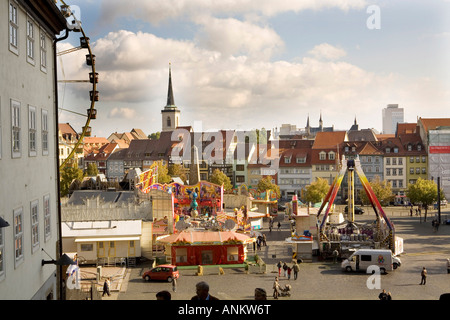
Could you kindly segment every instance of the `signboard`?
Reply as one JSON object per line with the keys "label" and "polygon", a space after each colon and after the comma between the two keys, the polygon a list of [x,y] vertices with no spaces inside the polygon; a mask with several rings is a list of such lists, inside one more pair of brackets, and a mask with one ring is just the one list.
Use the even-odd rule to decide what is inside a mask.
{"label": "signboard", "polygon": [[429,149],[429,153],[434,154],[445,154],[450,153],[450,146],[430,146]]}

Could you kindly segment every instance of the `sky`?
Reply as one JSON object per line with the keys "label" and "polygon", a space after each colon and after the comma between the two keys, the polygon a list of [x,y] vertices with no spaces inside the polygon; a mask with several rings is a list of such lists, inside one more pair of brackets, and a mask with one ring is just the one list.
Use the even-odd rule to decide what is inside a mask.
{"label": "sky", "polygon": [[[324,126],[334,126],[335,130],[348,130],[356,119],[360,128],[372,128],[382,132],[382,109],[393,103],[404,109],[405,122],[414,123],[419,118],[450,118],[450,20],[450,0],[373,0],[165,0],[66,0],[81,22],[83,30],[90,41],[92,52],[96,57],[96,70],[99,74],[99,101],[95,103],[98,118],[90,122],[94,136],[107,137],[113,132],[128,132],[135,128],[142,129],[146,134],[161,131],[161,110],[166,106],[170,63],[175,103],[181,113],[180,126],[195,126],[204,130],[231,129],[248,130],[264,128],[272,130],[288,123],[304,129],[309,115],[311,126],[318,127],[321,114]],[[60,112],[59,122],[68,122],[79,132],[87,119],[72,112],[85,114],[90,105],[88,84],[60,82],[58,87]],[[90,70],[85,61],[87,49],[58,56],[58,76],[60,80],[87,80]],[[70,32],[69,38],[59,43],[57,50],[62,51],[79,46],[80,33]]]}

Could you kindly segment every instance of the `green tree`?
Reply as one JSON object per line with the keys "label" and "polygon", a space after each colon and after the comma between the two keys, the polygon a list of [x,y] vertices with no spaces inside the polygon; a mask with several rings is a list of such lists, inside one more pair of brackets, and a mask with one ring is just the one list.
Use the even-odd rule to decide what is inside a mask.
{"label": "green tree", "polygon": [[163,184],[169,184],[171,181],[172,180],[170,175],[168,173],[168,166],[164,164],[163,163],[162,161],[158,161],[158,165],[157,163],[158,169],[158,183]]}
{"label": "green tree", "polygon": [[98,174],[98,169],[95,163],[92,163],[88,164],[88,167],[86,171],[86,175],[89,176],[97,176]]}
{"label": "green tree", "polygon": [[184,182],[186,182],[187,179],[185,170],[183,166],[184,165],[178,164],[171,164],[168,169],[168,173],[170,176],[171,177],[178,177]]}
{"label": "green tree", "polygon": [[[369,183],[374,193],[380,204],[385,205],[389,204],[393,197],[392,190],[390,183],[385,180],[381,181],[380,177],[377,175]],[[359,196],[363,204],[367,205],[371,203],[364,189],[359,190]]]}
{"label": "green tree", "polygon": [[427,215],[427,210],[429,205],[433,204],[433,202],[437,201],[437,186],[435,182],[431,180],[427,180],[425,179],[419,178],[415,184],[409,184],[407,189],[406,194],[412,203],[422,203],[422,205],[425,209],[425,214],[424,221],[426,221]]}
{"label": "green tree", "polygon": [[160,137],[160,132],[154,132],[156,133],[149,134],[148,137],[149,139],[154,140],[158,140]]}
{"label": "green tree", "polygon": [[268,176],[266,176],[259,180],[259,181],[256,187],[259,192],[264,192],[268,190],[271,190],[275,192],[277,196],[277,198],[280,198],[281,192],[280,194],[280,189],[278,185],[272,182],[273,178],[274,177]]}
{"label": "green tree", "polygon": [[60,175],[60,193],[62,197],[67,196],[69,192],[69,187],[73,180],[77,179],[81,181],[82,181],[84,174],[83,175],[83,170],[79,169],[77,164],[72,165],[74,166],[69,166],[62,169],[61,168]]}
{"label": "green tree", "polygon": [[224,190],[230,190],[232,189],[232,185],[229,177],[219,169],[215,169],[212,175],[210,176],[209,181],[212,183],[219,185],[224,185]]}
{"label": "green tree", "polygon": [[318,178],[318,179],[306,187],[306,189],[304,193],[304,199],[307,203],[308,202],[314,203],[321,202],[328,192],[330,187],[326,179],[320,178]]}

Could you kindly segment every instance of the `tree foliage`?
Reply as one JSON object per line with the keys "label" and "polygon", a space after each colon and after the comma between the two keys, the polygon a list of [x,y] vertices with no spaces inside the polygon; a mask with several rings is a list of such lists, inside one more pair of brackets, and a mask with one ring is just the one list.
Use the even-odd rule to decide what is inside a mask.
{"label": "tree foliage", "polygon": [[224,190],[230,190],[232,189],[232,185],[229,177],[219,169],[215,169],[212,175],[210,176],[209,181],[212,183],[219,185],[224,185]]}
{"label": "tree foliage", "polygon": [[316,181],[307,186],[304,195],[304,201],[314,203],[321,202],[328,192],[330,187],[326,179],[320,178],[319,177]]}
{"label": "tree foliage", "polygon": [[87,165],[89,166],[88,167],[86,171],[86,175],[89,176],[97,176],[98,174],[98,169],[96,164],[95,163],[91,163]]}
{"label": "tree foliage", "polygon": [[418,178],[415,184],[409,184],[407,189],[406,194],[412,203],[421,203],[425,210],[425,222],[426,220],[427,208],[437,200],[437,185],[434,181]]}
{"label": "tree foliage", "polygon": [[163,184],[168,184],[172,181],[171,177],[168,172],[168,166],[161,161],[158,161],[158,165],[157,163],[158,169],[158,183]]}
{"label": "tree foliage", "polygon": [[168,173],[171,178],[175,177],[179,177],[183,182],[186,182],[187,179],[185,170],[183,166],[184,165],[178,164],[171,164],[168,169]]}
{"label": "tree foliage", "polygon": [[[391,186],[389,182],[385,180],[381,181],[380,177],[377,175],[369,183],[376,197],[381,205],[388,205],[393,197],[392,190]],[[367,205],[371,203],[364,189],[359,190],[359,196],[363,204]]]}
{"label": "tree foliage", "polygon": [[259,180],[259,181],[257,185],[257,189],[259,192],[263,192],[269,190],[271,190],[275,192],[277,196],[277,198],[280,198],[280,194],[281,195],[279,186],[272,182],[273,178],[274,177],[268,176],[266,176]]}
{"label": "tree foliage", "polygon": [[79,169],[77,164],[72,165],[74,166],[69,166],[62,169],[61,168],[60,175],[60,193],[62,197],[67,196],[69,192],[69,188],[73,180],[77,179],[81,181],[83,180],[83,170]]}

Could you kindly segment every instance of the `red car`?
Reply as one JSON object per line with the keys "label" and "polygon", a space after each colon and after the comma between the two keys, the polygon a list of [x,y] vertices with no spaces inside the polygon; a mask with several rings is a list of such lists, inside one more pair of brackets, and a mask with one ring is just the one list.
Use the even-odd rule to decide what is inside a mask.
{"label": "red car", "polygon": [[178,279],[179,277],[179,273],[177,269],[177,266],[173,265],[160,265],[147,271],[142,275],[143,279],[147,281],[154,280],[162,280],[170,282],[174,279]]}

